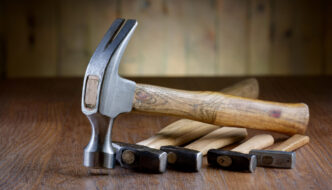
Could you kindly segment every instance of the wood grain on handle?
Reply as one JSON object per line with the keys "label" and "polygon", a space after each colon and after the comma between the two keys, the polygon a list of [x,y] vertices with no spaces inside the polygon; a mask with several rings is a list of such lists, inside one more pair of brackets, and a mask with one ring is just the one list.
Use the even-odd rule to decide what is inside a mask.
{"label": "wood grain on handle", "polygon": [[272,148],[272,150],[285,151],[292,151],[297,149],[308,143],[309,143],[309,137],[307,136],[296,134],[285,141],[276,146]]}
{"label": "wood grain on handle", "polygon": [[[170,145],[181,145],[191,141],[204,135],[214,130],[219,128],[219,126],[204,123],[187,119],[182,119],[180,120],[175,122],[169,125],[171,127],[170,130],[165,130],[161,131],[157,134],[146,140],[142,141],[136,144],[147,146],[151,148],[159,149],[161,146]],[[176,126],[175,130],[174,126]]]}
{"label": "wood grain on handle", "polygon": [[188,145],[184,148],[187,148],[195,150],[202,152],[203,155],[206,155],[209,149],[212,149],[221,148],[225,146],[229,145],[242,140],[246,138],[247,136],[247,130],[243,128],[229,127],[224,127],[217,129]]}
{"label": "wood grain on handle", "polygon": [[[220,127],[218,126],[204,123],[187,119],[181,119],[165,127],[155,135],[149,138],[137,143],[137,144],[159,149],[161,146],[170,145],[182,145],[193,140],[205,135],[214,130]],[[258,82],[255,78],[243,80],[228,87],[221,90],[223,93],[245,97],[253,98],[257,98],[259,93],[259,87]]]}
{"label": "wood grain on handle", "polygon": [[274,142],[274,138],[271,136],[273,135],[265,134],[259,134],[261,135],[257,135],[251,138],[245,142],[233,149],[231,150],[234,151],[239,152],[247,154],[253,149],[263,149],[267,147],[272,145]]}
{"label": "wood grain on handle", "polygon": [[216,125],[233,126],[273,131],[291,135],[299,133],[303,134],[306,130],[309,118],[309,113],[308,106],[302,103],[292,104],[271,102],[238,97],[217,92],[197,91],[189,91],[179,90],[143,84],[137,84],[133,104],[133,110],[154,113],[173,115]]}

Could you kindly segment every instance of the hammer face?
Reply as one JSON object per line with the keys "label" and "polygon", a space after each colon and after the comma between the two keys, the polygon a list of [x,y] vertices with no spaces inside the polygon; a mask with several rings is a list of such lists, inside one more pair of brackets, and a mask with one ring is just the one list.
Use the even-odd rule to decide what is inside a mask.
{"label": "hammer face", "polygon": [[92,134],[88,145],[84,149],[84,158],[83,162],[84,166],[94,168],[102,168],[100,167],[109,168],[114,168],[114,153],[112,148],[110,145],[110,134],[109,125],[113,123],[111,119],[100,114],[94,114],[92,115],[87,115],[90,122],[92,130]]}
{"label": "hammer face", "polygon": [[278,151],[270,150],[251,150],[250,153],[256,155],[257,159],[257,166],[264,167],[284,168],[289,169],[293,168],[295,164],[296,156],[295,152]]}
{"label": "hammer face", "polygon": [[212,149],[207,152],[208,163],[213,166],[224,169],[229,170],[235,171],[254,172],[254,171],[256,167],[257,160],[255,155],[239,153],[239,152],[220,150],[216,149]]}
{"label": "hammer face", "polygon": [[175,169],[190,172],[195,172],[199,171],[202,165],[202,153],[198,151],[185,148],[176,146],[163,146],[159,149],[166,152],[167,152],[168,156],[168,162],[167,162],[169,167],[170,166]]}
{"label": "hammer face", "polygon": [[123,167],[125,168],[154,173],[161,173],[165,172],[167,164],[167,153],[164,152],[160,150],[154,149],[139,145],[125,143],[119,142],[113,142],[113,146],[116,150],[116,159],[119,164]]}

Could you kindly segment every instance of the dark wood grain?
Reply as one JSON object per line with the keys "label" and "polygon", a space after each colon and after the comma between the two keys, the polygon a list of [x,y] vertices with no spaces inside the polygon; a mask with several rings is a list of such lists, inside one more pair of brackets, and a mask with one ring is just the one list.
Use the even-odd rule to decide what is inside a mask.
{"label": "dark wood grain", "polygon": [[120,73],[133,76],[161,76],[185,76],[245,75],[298,74],[302,75],[323,74],[332,74],[332,5],[331,0],[294,0],[290,1],[266,0],[212,0],[206,1],[178,0],[120,0],[100,0],[96,1],[86,0],[77,1],[73,0],[0,0],[0,65],[0,69],[7,77],[42,76],[84,76],[87,64],[100,41],[112,22],[119,17],[138,19],[138,28],[129,43],[122,60],[124,64],[120,64]]}
{"label": "dark wood grain", "polygon": [[[332,130],[330,126],[332,122],[332,77],[267,77],[259,78],[261,99],[288,102],[304,102],[309,105],[311,117],[306,135],[310,136],[310,143],[297,151],[297,162],[295,168],[291,170],[264,168],[257,168],[256,172],[252,174],[218,170],[207,166],[205,159],[201,173],[185,173],[169,170],[163,174],[151,174],[139,173],[118,167],[113,170],[88,170],[82,166],[83,147],[88,143],[90,136],[90,125],[87,119],[80,111],[82,78],[64,79],[16,79],[0,81],[0,98],[1,102],[0,111],[0,189],[148,189],[330,189],[332,185]],[[165,126],[178,119],[174,117],[134,113],[121,115],[116,121],[112,136],[114,140],[132,143],[140,141],[151,136]],[[243,78],[136,78],[135,82],[139,82],[190,90],[218,90],[234,82],[239,81]],[[274,133],[270,133],[275,137],[276,141],[285,140],[286,136]],[[249,136],[263,132],[255,130],[249,130]]]}

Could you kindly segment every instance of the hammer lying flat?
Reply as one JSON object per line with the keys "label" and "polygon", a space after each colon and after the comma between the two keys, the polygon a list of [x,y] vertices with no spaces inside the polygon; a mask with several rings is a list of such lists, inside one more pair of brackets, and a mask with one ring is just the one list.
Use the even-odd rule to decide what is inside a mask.
{"label": "hammer lying flat", "polygon": [[128,43],[137,25],[136,20],[132,20],[116,19],[111,26],[105,35],[91,58],[86,71],[83,84],[81,104],[82,111],[88,118],[92,126],[92,133],[90,141],[84,150],[84,166],[89,167],[97,167],[114,168],[115,153],[112,147],[111,134],[114,119],[121,113],[130,112],[130,110],[172,115],[218,125],[234,126],[274,131],[289,134],[304,133],[308,124],[309,114],[307,105],[301,103],[295,104],[277,103],[259,100],[255,100],[231,96],[216,92],[195,92],[165,88],[151,85],[139,84],[123,78],[119,76],[118,69],[121,58]]}
{"label": "hammer lying flat", "polygon": [[[168,145],[182,145],[200,137],[221,127],[218,126],[186,119],[181,119],[165,127],[155,135],[134,145],[126,143],[112,143],[116,150],[116,159],[122,167],[142,171],[146,171],[156,173],[161,173],[166,170],[167,158],[167,154],[163,151],[158,150],[161,146]],[[259,89],[258,83],[256,79],[248,79],[237,83],[222,90],[223,93],[242,96],[256,98],[258,97]],[[194,166],[198,165],[197,160],[189,160]],[[197,159],[196,151],[193,156]]]}
{"label": "hammer lying flat", "polygon": [[288,152],[299,148],[309,142],[309,138],[308,136],[298,135],[298,134],[291,137],[285,141],[271,149],[272,150],[251,150],[250,153],[251,154],[255,155],[257,159],[257,166],[264,167],[286,168],[291,169],[289,168],[293,168],[295,164],[296,156],[295,152]]}
{"label": "hammer lying flat", "polygon": [[252,172],[256,169],[257,159],[255,155],[248,154],[250,150],[255,149],[262,149],[272,145],[275,142],[272,136],[268,134],[260,134],[262,135],[257,135],[251,138],[242,144],[231,150],[232,151],[213,149],[209,150],[207,155],[208,161],[210,165],[218,167],[224,169],[236,171],[241,171]]}
{"label": "hammer lying flat", "polygon": [[163,146],[159,149],[168,153],[168,165],[175,169],[193,172],[199,171],[202,165],[202,157],[207,153],[209,149],[221,148],[223,147],[245,139],[247,135],[247,130],[242,128],[228,127],[223,127],[213,131],[199,139],[188,145],[184,147],[172,146]]}
{"label": "hammer lying flat", "polygon": [[[212,125],[204,123],[186,119],[181,119],[169,125],[163,129],[153,136],[147,139],[137,143],[137,144],[147,146],[151,148],[155,148],[158,149],[162,146],[169,145],[173,145],[175,146],[182,145],[205,135],[214,130],[220,128],[220,126]],[[242,81],[241,81],[223,89],[221,92],[226,94],[244,97],[251,98],[258,98],[259,92],[259,87],[257,79],[247,79]]]}

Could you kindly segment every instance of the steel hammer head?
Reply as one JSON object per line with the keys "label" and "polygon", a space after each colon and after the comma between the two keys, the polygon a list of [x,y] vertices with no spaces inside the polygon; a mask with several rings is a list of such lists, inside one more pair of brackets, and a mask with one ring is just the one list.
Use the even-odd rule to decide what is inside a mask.
{"label": "steel hammer head", "polygon": [[114,118],[121,113],[131,111],[133,102],[136,84],[119,76],[118,73],[118,69],[121,58],[128,43],[137,25],[136,20],[132,20],[116,19],[111,26],[105,35],[91,58],[86,71],[83,85],[81,106],[83,114],[87,115],[92,127],[92,133],[90,141],[84,150],[84,165],[87,167],[98,167],[113,168],[115,156],[112,146],[111,139],[111,132]]}
{"label": "steel hammer head", "polygon": [[256,156],[251,154],[245,154],[237,152],[232,151],[220,150],[216,149],[212,149],[207,152],[208,163],[213,166],[216,167],[228,170],[237,171],[252,172],[256,169],[257,161]]}
{"label": "steel hammer head", "polygon": [[195,172],[199,171],[202,165],[202,153],[198,151],[186,148],[175,146],[163,146],[159,149],[166,152],[167,152],[167,160],[168,166],[169,166],[175,169],[185,171],[191,172]]}
{"label": "steel hammer head", "polygon": [[140,145],[118,142],[113,142],[113,146],[116,150],[116,158],[117,162],[121,165],[121,167],[132,169],[140,171],[144,171],[154,173],[162,173],[166,171],[167,161],[167,153],[160,150],[155,149]]}
{"label": "steel hammer head", "polygon": [[284,168],[289,169],[293,168],[295,164],[296,156],[295,152],[278,151],[272,150],[251,150],[250,153],[251,154],[256,156],[257,158],[257,166],[264,167]]}

